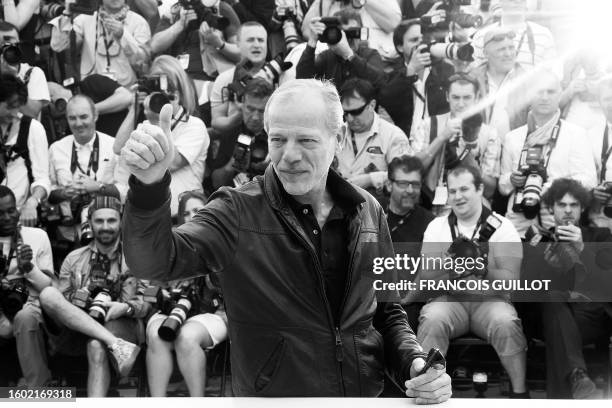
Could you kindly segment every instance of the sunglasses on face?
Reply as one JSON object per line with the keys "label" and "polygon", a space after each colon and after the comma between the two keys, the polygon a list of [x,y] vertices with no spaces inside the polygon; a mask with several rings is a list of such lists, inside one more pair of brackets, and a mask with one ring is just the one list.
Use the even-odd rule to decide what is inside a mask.
{"label": "sunglasses on face", "polygon": [[352,117],[358,116],[363,113],[364,110],[368,107],[369,103],[369,101],[364,104],[364,105],[359,108],[358,108],[351,110],[344,110],[344,115],[345,119],[348,115],[354,116]]}

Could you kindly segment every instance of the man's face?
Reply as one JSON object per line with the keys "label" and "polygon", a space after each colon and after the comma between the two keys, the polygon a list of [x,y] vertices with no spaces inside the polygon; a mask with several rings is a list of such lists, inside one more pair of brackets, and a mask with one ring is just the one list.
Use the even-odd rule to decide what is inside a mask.
{"label": "man's face", "polygon": [[332,135],[323,120],[327,115],[325,104],[321,96],[313,90],[302,95],[283,95],[282,109],[278,106],[271,110],[269,121],[268,140],[269,152],[272,163],[283,186],[288,193],[295,196],[302,196],[316,189],[325,189],[326,176],[339,144],[336,135]]}
{"label": "man's face", "polygon": [[406,172],[401,167],[395,170],[393,176],[393,180],[389,180],[388,185],[390,192],[390,199],[396,208],[401,209],[402,212],[414,209],[419,201],[422,183],[422,179],[420,173],[417,171]]}
{"label": "man's face", "polygon": [[7,196],[0,198],[0,236],[10,236],[14,235],[16,230],[20,214],[17,210],[15,200],[10,196]]}
{"label": "man's face", "polygon": [[[5,44],[17,44],[19,41],[19,37],[17,31],[12,30],[10,31],[0,31],[0,46],[3,46]],[[18,69],[19,65],[16,66],[8,64],[2,55],[0,58],[0,72],[5,73],[9,73],[15,75],[18,73]]]}
{"label": "man's face", "polygon": [[22,105],[19,99],[18,95],[14,95],[6,101],[0,103],[0,124],[7,124],[11,123],[14,119],[18,118],[19,111]]}
{"label": "man's face", "polygon": [[574,225],[578,225],[582,211],[582,207],[579,201],[574,197],[567,192],[562,198],[554,203],[552,210],[556,226]]}
{"label": "man's face", "polygon": [[531,105],[531,109],[535,114],[547,116],[555,113],[559,107],[561,98],[561,87],[558,80],[551,78],[542,78],[534,83],[532,102]]}
{"label": "man's face", "polygon": [[97,119],[97,115],[92,110],[87,101],[79,98],[71,101],[66,108],[66,114],[69,126],[77,142],[83,144],[89,142],[95,133],[95,123]]}
{"label": "man's face", "polygon": [[612,86],[604,86],[600,88],[600,97],[599,101],[602,109],[606,117],[608,122],[612,122]]}
{"label": "man's face", "polygon": [[263,27],[255,26],[248,26],[246,27],[242,27],[240,31],[240,37],[238,43],[242,57],[255,64],[260,64],[264,62],[267,54],[267,32]]}
{"label": "man's face", "polygon": [[408,29],[404,35],[402,45],[401,47],[398,47],[406,62],[409,61],[412,56],[412,54],[415,50],[422,42],[423,38],[420,25],[413,25]]}
{"label": "man's face", "polygon": [[447,99],[449,103],[451,115],[456,116],[466,111],[470,107],[474,105],[476,98],[474,87],[471,83],[466,84],[455,82],[450,86],[447,96]]}
{"label": "man's face", "polygon": [[262,98],[249,95],[245,95],[245,97],[241,107],[243,122],[247,129],[256,134],[260,133],[263,129],[263,115],[267,101],[270,97],[264,97]]}
{"label": "man's face", "polygon": [[447,181],[449,203],[453,211],[458,219],[463,219],[468,218],[477,212],[482,204],[482,185],[478,189],[474,183],[474,178],[472,174],[468,172],[462,172],[457,175],[449,174]]}
{"label": "man's face", "polygon": [[511,71],[515,64],[516,58],[516,48],[513,38],[506,37],[499,41],[492,41],[487,44],[484,49],[484,54],[490,67],[494,70],[500,72],[507,73]]}
{"label": "man's face", "polygon": [[94,211],[91,217],[90,222],[95,241],[103,245],[112,245],[119,239],[120,233],[120,215],[118,211],[108,208],[103,208]]}
{"label": "man's face", "polygon": [[373,100],[368,102],[362,97],[358,95],[351,96],[348,96],[342,99],[342,106],[345,113],[345,119],[351,131],[358,133],[362,133],[370,130],[373,123],[375,111],[374,112],[375,101]]}

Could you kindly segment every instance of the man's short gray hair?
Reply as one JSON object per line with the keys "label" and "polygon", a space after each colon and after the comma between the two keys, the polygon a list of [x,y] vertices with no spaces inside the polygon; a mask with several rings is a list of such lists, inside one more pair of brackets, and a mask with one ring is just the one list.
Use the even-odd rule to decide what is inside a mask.
{"label": "man's short gray hair", "polygon": [[339,135],[343,124],[343,111],[341,101],[337,90],[333,83],[329,81],[322,81],[314,79],[295,79],[287,82],[280,86],[270,97],[266,105],[264,115],[264,128],[268,133],[270,124],[270,110],[273,104],[277,104],[277,109],[282,109],[286,102],[294,98],[298,101],[302,98],[311,90],[317,90],[320,94],[324,102],[326,115],[325,120],[326,127],[333,136]]}

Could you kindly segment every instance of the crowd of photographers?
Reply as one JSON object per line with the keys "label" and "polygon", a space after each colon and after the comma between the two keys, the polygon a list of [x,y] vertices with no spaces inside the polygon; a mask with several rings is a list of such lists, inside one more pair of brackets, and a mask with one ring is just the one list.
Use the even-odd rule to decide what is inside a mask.
{"label": "crowd of photographers", "polygon": [[[262,0],[2,0],[0,27],[0,348],[15,338],[22,385],[33,387],[54,384],[49,359],[55,354],[87,356],[89,396],[106,396],[114,370],[121,376],[128,375],[144,343],[150,394],[165,396],[175,360],[192,396],[204,396],[207,351],[227,339],[227,324],[220,287],[209,275],[179,282],[145,282],[132,277],[122,254],[120,224],[122,207],[128,193],[128,170],[119,155],[134,129],[143,123],[158,124],[162,105],[173,105],[171,133],[176,151],[171,166],[172,217],[177,226],[190,220],[219,186],[239,186],[263,174],[270,161],[262,117],[268,99],[278,85],[297,77],[332,80],[341,97],[345,123],[333,170],[376,197],[386,211],[393,241],[419,243],[413,255],[423,252],[456,254],[475,249],[489,258],[486,271],[468,273],[469,280],[520,278],[526,253],[509,249],[519,242],[567,241],[573,246],[541,253],[542,272],[560,270],[568,285],[556,289],[554,302],[530,310],[530,315],[545,316],[543,333],[548,343],[548,396],[586,398],[598,395],[581,353],[582,345],[612,334],[612,302],[583,305],[566,302],[590,253],[584,242],[612,242],[612,170],[607,169],[612,149],[608,134],[612,116],[612,80],[595,53],[577,51],[556,70],[555,26],[529,20],[535,2],[524,0]],[[471,332],[492,344],[511,380],[511,397],[529,397],[526,381],[526,336],[520,308],[513,305],[507,293],[481,293],[478,300],[453,294],[405,297],[405,307],[414,317],[415,331],[426,349],[436,346],[447,352],[449,340]],[[450,270],[423,270],[418,277],[449,276]]]}

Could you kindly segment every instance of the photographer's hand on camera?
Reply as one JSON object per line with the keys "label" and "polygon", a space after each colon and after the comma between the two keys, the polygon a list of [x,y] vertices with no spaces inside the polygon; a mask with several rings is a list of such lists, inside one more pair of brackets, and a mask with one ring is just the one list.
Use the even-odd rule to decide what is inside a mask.
{"label": "photographer's hand on camera", "polygon": [[425,44],[420,44],[417,48],[413,50],[410,60],[407,66],[406,76],[411,76],[416,75],[422,72],[427,66],[431,65],[431,56],[429,52],[420,52],[427,47]]}
{"label": "photographer's hand on camera", "polygon": [[349,60],[355,55],[349,44],[346,35],[344,31],[342,31],[342,35],[341,39],[338,43],[334,45],[330,45],[330,50],[336,55],[344,60]]}
{"label": "photographer's hand on camera", "polygon": [[310,34],[308,42],[308,45],[314,48],[316,46],[320,36],[322,35],[326,27],[325,24],[320,21],[322,19],[319,17],[313,17],[309,22],[308,26],[310,30]]}
{"label": "photographer's hand on camera", "polygon": [[522,188],[525,184],[527,177],[523,175],[523,173],[517,170],[514,170],[511,175],[510,178],[511,184],[516,188]]}
{"label": "photographer's hand on camera", "polygon": [[171,104],[165,104],[160,113],[160,127],[149,124],[140,124],[136,130],[132,132],[128,140],[122,149],[121,154],[127,165],[130,171],[137,179],[146,184],[152,184],[160,181],[168,170],[174,157],[174,146],[171,137],[171,122],[173,110]]}
{"label": "photographer's hand on camera", "polygon": [[211,28],[205,21],[201,23],[199,30],[199,34],[202,41],[206,44],[211,46],[215,48],[219,48],[223,46],[224,40],[221,32],[217,30],[212,28]]}
{"label": "photographer's hand on camera", "polygon": [[33,258],[33,252],[31,246],[27,244],[22,244],[17,247],[16,256],[19,270],[25,273],[29,273],[33,268],[32,260]]}
{"label": "photographer's hand on camera", "polygon": [[556,231],[559,241],[564,242],[570,242],[574,243],[574,247],[581,253],[584,249],[584,244],[582,236],[582,232],[581,228],[575,225],[572,224],[564,226],[562,225],[556,228]]}
{"label": "photographer's hand on camera", "polygon": [[130,308],[130,305],[126,303],[115,301],[105,302],[105,307],[108,308],[106,315],[105,321],[107,322],[113,320],[126,316],[128,316],[128,312]]}
{"label": "photographer's hand on camera", "polygon": [[429,404],[440,403],[449,399],[452,393],[451,382],[451,378],[446,372],[446,367],[434,366],[430,368],[422,375],[417,375],[425,366],[425,360],[422,358],[417,358],[411,363],[410,374],[411,380],[405,381],[406,393],[407,396],[416,398],[415,403],[420,404]]}
{"label": "photographer's hand on camera", "polygon": [[179,20],[178,18],[177,23],[181,29],[181,32],[185,30],[188,26],[191,21],[197,20],[197,16],[196,12],[192,9],[187,9],[181,8],[180,11]]}
{"label": "photographer's hand on camera", "polygon": [[101,184],[93,179],[85,175],[80,175],[80,176],[75,183],[74,187],[82,193],[94,193],[100,191]]}
{"label": "photographer's hand on camera", "polygon": [[608,189],[602,185],[598,186],[593,189],[593,196],[596,201],[602,205],[606,205],[610,200],[612,198],[612,194],[608,193]]}

